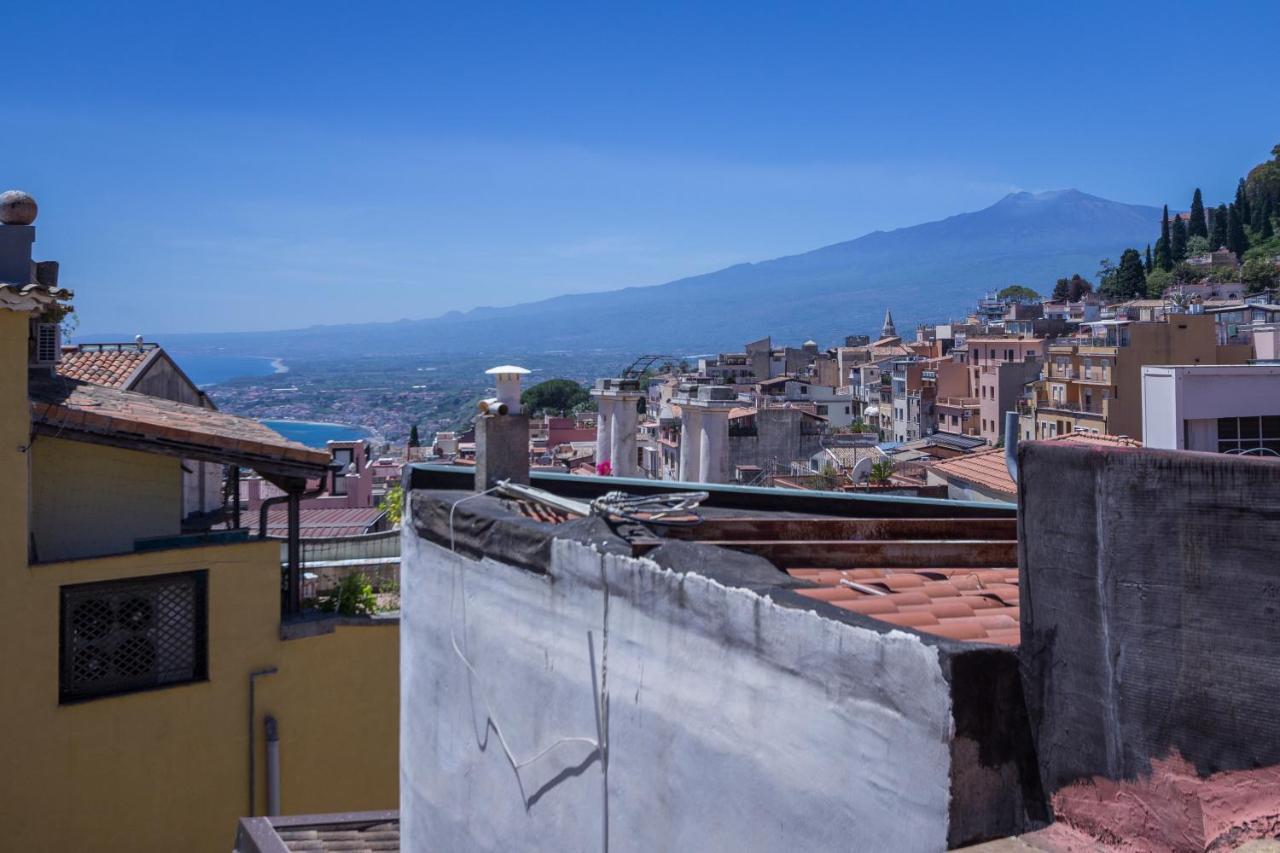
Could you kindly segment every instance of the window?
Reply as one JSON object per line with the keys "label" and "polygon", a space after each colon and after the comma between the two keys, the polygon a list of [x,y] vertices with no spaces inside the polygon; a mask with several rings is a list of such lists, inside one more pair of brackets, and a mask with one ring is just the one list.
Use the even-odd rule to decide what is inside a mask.
{"label": "window", "polygon": [[1014,350],[1010,349],[1005,349],[1005,360],[1011,362],[1014,360]]}
{"label": "window", "polygon": [[1280,416],[1249,416],[1251,417],[1218,418],[1218,452],[1225,453],[1259,455],[1265,456],[1280,455]]}
{"label": "window", "polygon": [[59,702],[64,703],[203,680],[207,677],[207,571],[62,586],[61,590]]}

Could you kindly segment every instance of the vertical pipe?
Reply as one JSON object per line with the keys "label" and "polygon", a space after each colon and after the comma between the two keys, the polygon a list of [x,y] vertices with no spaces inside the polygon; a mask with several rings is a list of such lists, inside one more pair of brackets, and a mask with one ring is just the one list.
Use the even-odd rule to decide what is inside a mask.
{"label": "vertical pipe", "polygon": [[1016,450],[1019,439],[1019,414],[1015,411],[1008,411],[1005,415],[1005,436],[1004,455],[1007,469],[1016,486],[1018,481]]}
{"label": "vertical pipe", "polygon": [[280,778],[279,755],[279,737],[277,720],[272,716],[268,715],[265,719],[266,758],[267,816],[280,816]]}
{"label": "vertical pipe", "polygon": [[247,729],[248,741],[248,807],[247,816],[252,817],[256,815],[256,751],[255,734],[256,700],[255,684],[257,677],[276,674],[278,670],[274,667],[265,667],[250,672],[248,688],[248,725]]}

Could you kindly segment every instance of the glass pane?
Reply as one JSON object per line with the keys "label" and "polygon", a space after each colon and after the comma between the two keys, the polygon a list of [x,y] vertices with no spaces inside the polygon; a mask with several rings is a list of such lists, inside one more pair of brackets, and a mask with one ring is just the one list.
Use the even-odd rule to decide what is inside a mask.
{"label": "glass pane", "polygon": [[1240,429],[1240,437],[1242,440],[1247,439],[1257,439],[1260,434],[1260,418],[1256,417],[1243,417],[1239,419]]}
{"label": "glass pane", "polygon": [[1218,453],[1227,453],[1237,448],[1237,443],[1232,441],[1218,441]]}
{"label": "glass pane", "polygon": [[1262,426],[1262,437],[1269,439],[1276,439],[1280,438],[1280,416],[1264,416],[1261,418]]}
{"label": "glass pane", "polygon": [[1219,439],[1233,439],[1238,437],[1237,418],[1218,418],[1218,435]]}

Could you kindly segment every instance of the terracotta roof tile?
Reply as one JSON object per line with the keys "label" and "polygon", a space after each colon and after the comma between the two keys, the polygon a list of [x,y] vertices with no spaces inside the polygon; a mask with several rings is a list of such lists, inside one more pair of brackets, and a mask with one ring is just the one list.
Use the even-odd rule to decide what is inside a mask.
{"label": "terracotta roof tile", "polygon": [[59,374],[68,378],[116,388],[125,388],[138,369],[158,350],[154,346],[150,348],[135,347],[124,349],[93,349],[65,348],[56,370]]}
{"label": "terracotta roof tile", "polygon": [[327,468],[330,461],[329,454],[288,440],[258,421],[187,404],[63,377],[31,379],[30,396],[33,422],[68,438],[76,438],[76,432],[171,445],[176,449],[189,450],[193,456],[201,453],[250,467],[270,463],[290,468],[298,467],[300,474],[316,474]]}
{"label": "terracotta roof tile", "polygon": [[[950,458],[932,464],[929,469],[949,480],[956,479],[1006,496],[1011,500],[1016,497],[1017,489],[1008,471],[1003,448],[991,448]],[[1074,432],[1051,438],[1047,441],[1063,441],[1072,443],[1111,446],[1141,447],[1141,442],[1117,436]]]}
{"label": "terracotta roof tile", "polygon": [[819,586],[797,589],[798,594],[898,626],[922,631],[957,640],[1017,645],[1019,641],[1019,600],[1016,568],[987,569],[939,568],[915,569],[797,569],[789,569],[790,576],[814,583]]}

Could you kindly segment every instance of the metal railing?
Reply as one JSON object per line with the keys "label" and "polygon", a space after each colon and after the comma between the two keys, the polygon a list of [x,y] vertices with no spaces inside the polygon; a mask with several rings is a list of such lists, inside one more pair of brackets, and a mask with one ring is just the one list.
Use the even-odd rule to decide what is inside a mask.
{"label": "metal railing", "polygon": [[941,397],[936,400],[936,405],[965,408],[972,407],[980,405],[980,398],[976,397]]}
{"label": "metal railing", "polygon": [[[399,563],[401,553],[401,532],[398,528],[380,532],[335,538],[304,538],[300,540],[301,550],[300,564],[305,567],[373,566]],[[281,540],[281,563],[287,562],[287,543]]]}

